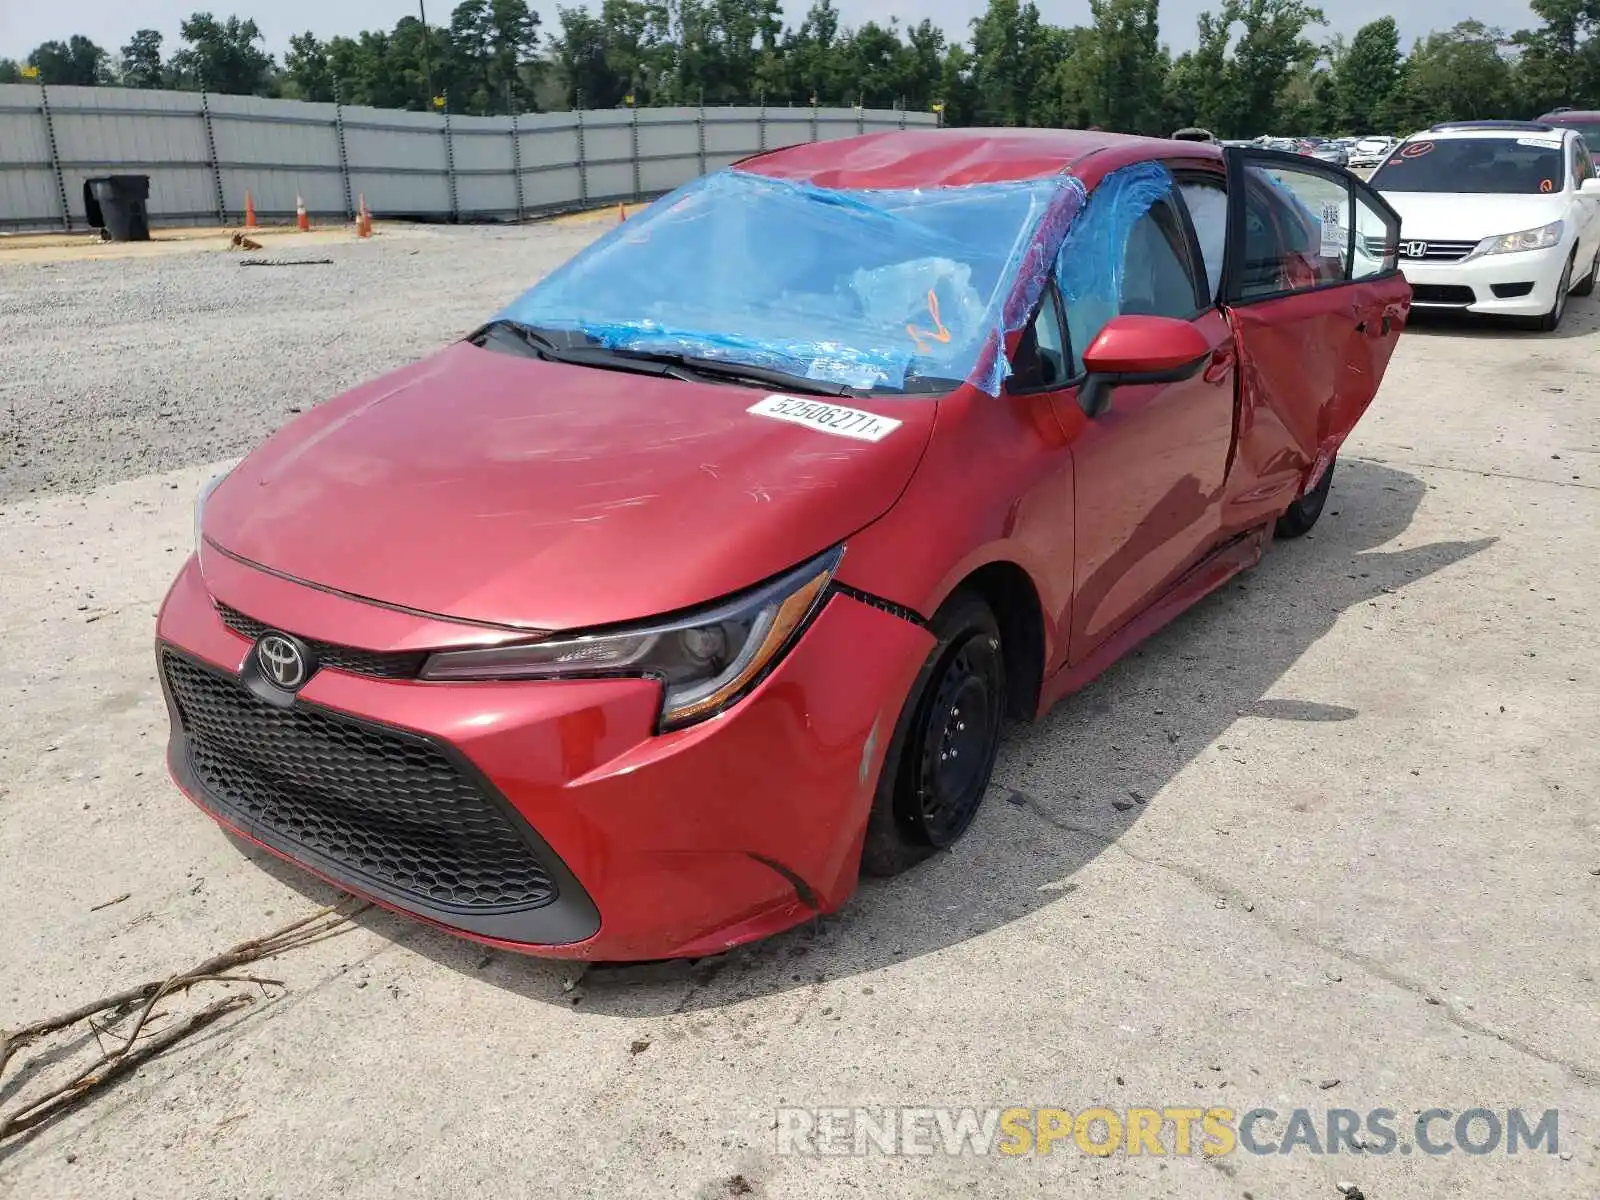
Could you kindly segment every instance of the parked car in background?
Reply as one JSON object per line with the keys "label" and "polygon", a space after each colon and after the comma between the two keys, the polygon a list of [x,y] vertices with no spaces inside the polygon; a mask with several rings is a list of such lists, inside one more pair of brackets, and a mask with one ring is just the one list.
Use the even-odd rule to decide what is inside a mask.
{"label": "parked car in background", "polygon": [[1349,154],[1345,147],[1337,142],[1327,142],[1316,146],[1306,152],[1309,157],[1345,168],[1349,163]]}
{"label": "parked car in background", "polygon": [[1171,137],[1176,140],[1192,141],[1213,144],[1217,144],[1218,140],[1212,132],[1200,127],[1185,127],[1174,132]]}
{"label": "parked car in background", "polygon": [[[971,825],[988,788],[1005,719],[1037,717],[1322,513],[1342,444],[1375,396],[1410,308],[1395,254],[1399,217],[1351,174],[1296,156],[1078,130],[894,130],[770,151],[686,184],[596,240],[462,340],[298,416],[200,493],[194,548],[161,606],[154,650],[170,713],[169,768],[185,794],[223,825],[347,889],[466,937],[520,952],[612,961],[712,955],[840,909],[865,871],[893,875],[954,843]],[[1379,252],[1357,263],[1350,250],[1364,231]]]}
{"label": "parked car in background", "polygon": [[1356,168],[1377,167],[1398,143],[1398,139],[1387,136],[1370,136],[1357,139],[1350,150],[1347,165]]}
{"label": "parked car in background", "polygon": [[1600,265],[1600,184],[1590,150],[1576,130],[1531,122],[1463,122],[1440,125],[1407,138],[1368,180],[1402,216],[1401,262],[1419,307],[1450,308],[1531,319],[1540,329],[1553,330],[1560,324],[1570,295],[1587,295],[1593,290]]}
{"label": "parked car in background", "polygon": [[1557,108],[1539,118],[1539,122],[1556,127],[1575,129],[1582,135],[1592,155],[1600,155],[1600,110],[1579,110],[1571,108]]}

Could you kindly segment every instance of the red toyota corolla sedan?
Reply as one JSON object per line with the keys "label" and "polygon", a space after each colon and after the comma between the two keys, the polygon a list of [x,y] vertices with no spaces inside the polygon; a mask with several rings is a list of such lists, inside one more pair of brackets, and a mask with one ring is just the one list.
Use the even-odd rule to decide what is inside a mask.
{"label": "red toyota corolla sedan", "polygon": [[710,955],[842,906],[862,872],[897,873],[962,836],[984,798],[1005,717],[1037,715],[1261,555],[1273,537],[1303,534],[1321,513],[1340,445],[1373,398],[1409,309],[1393,210],[1349,173],[1290,154],[1071,131],[932,130],[877,134],[766,153],[691,183],[609,232],[459,343],[305,413],[205,489],[197,505],[197,544],[159,614],[156,655],[171,714],[170,769],[181,789],[223,825],[346,889],[479,942],[537,954],[617,961]]}

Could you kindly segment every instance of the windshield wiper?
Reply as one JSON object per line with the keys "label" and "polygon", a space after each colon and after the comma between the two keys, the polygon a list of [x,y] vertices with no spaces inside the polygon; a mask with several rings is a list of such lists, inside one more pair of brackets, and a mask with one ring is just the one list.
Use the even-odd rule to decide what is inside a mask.
{"label": "windshield wiper", "polygon": [[696,376],[670,362],[641,358],[618,357],[616,352],[602,346],[560,346],[536,328],[505,319],[496,319],[470,338],[473,344],[487,347],[492,340],[504,345],[509,338],[512,344],[543,360],[694,381]]}
{"label": "windshield wiper", "polygon": [[550,361],[674,378],[686,381],[722,380],[762,384],[810,394],[843,397],[858,394],[856,390],[841,384],[810,379],[780,370],[677,353],[613,348],[597,345],[561,346],[536,328],[506,319],[499,319],[490,323],[471,340],[482,346],[491,338],[510,338],[540,358]]}
{"label": "windshield wiper", "polygon": [[846,397],[858,394],[856,389],[829,381],[811,379],[781,370],[717,359],[711,359],[679,353],[620,349],[610,352],[634,361],[679,367],[701,377],[759,383],[809,394]]}

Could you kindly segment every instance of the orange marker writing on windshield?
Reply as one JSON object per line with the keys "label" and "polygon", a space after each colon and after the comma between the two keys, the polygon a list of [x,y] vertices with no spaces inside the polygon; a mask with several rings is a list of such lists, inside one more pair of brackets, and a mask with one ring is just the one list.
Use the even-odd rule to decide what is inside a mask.
{"label": "orange marker writing on windshield", "polygon": [[936,328],[931,331],[921,330],[914,324],[908,322],[905,328],[916,344],[919,351],[926,352],[932,348],[922,340],[925,336],[947,345],[951,340],[951,334],[942,322],[937,297],[931,288],[927,294],[928,310]]}

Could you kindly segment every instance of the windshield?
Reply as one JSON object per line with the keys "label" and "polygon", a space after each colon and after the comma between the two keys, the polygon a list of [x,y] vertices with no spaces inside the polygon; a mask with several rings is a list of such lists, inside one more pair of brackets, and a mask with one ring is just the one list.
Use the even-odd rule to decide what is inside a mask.
{"label": "windshield", "polygon": [[1559,134],[1535,134],[1522,137],[1413,139],[1400,146],[1371,177],[1369,184],[1380,191],[1494,194],[1537,194],[1563,191],[1564,178],[1562,141]]}
{"label": "windshield", "polygon": [[1544,123],[1577,130],[1583,138],[1592,153],[1600,153],[1600,118],[1591,117],[1583,118],[1556,117],[1545,119]]}
{"label": "windshield", "polygon": [[1048,209],[1056,230],[1082,193],[1067,178],[906,191],[835,190],[726,169],[690,183],[608,233],[509,305],[499,317],[544,331],[568,331],[587,343],[614,350],[673,353],[779,370],[796,376],[877,391],[945,391],[987,369],[978,386],[997,392],[996,352],[1020,268]]}

